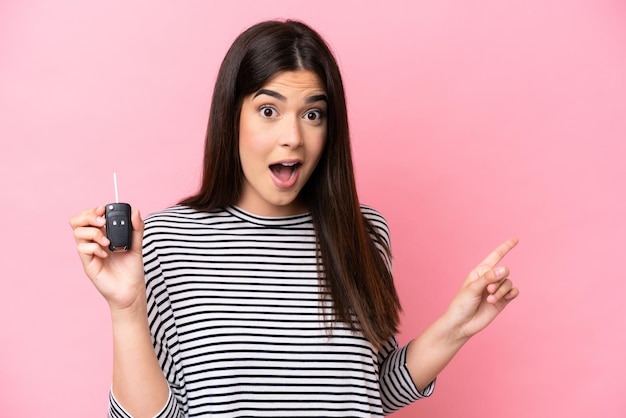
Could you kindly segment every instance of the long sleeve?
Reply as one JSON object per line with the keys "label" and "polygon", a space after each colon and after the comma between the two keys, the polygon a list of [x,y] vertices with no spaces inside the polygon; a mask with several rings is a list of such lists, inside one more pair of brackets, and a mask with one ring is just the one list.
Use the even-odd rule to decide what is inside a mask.
{"label": "long sleeve", "polygon": [[[187,410],[186,393],[184,380],[179,366],[180,362],[175,350],[178,344],[178,339],[167,288],[162,273],[158,257],[158,250],[150,238],[150,232],[149,223],[147,223],[144,238],[143,254],[144,260],[144,270],[146,281],[148,316],[150,330],[154,347],[159,363],[170,386],[169,398],[161,411],[154,418],[181,418],[186,416]],[[121,418],[132,417],[117,400],[111,390],[109,398],[109,418]]]}
{"label": "long sleeve", "polygon": [[[163,418],[170,417],[181,418],[184,416],[180,410],[174,397],[171,391],[167,402],[163,409],[154,418]],[[109,392],[109,411],[108,416],[111,418],[132,418],[132,415],[127,412],[116,399],[112,391]]]}
{"label": "long sleeve", "polygon": [[[387,415],[417,400],[430,396],[434,392],[435,381],[431,382],[421,393],[414,384],[406,364],[406,360],[408,345],[399,348],[395,337],[387,342],[378,353],[379,369],[379,382],[383,411]],[[390,255],[384,249],[383,244],[391,249],[390,231],[386,220],[379,212],[369,206],[361,205],[361,211],[367,217],[380,234],[379,238],[385,242],[383,243],[376,241],[377,246],[389,269],[392,270],[392,261]]]}
{"label": "long sleeve", "polygon": [[385,415],[389,414],[408,405],[417,400],[430,396],[434,392],[435,381],[432,382],[421,392],[417,389],[412,380],[406,364],[406,352],[409,345],[399,348],[396,339],[392,338],[379,352],[379,380],[382,404]]}

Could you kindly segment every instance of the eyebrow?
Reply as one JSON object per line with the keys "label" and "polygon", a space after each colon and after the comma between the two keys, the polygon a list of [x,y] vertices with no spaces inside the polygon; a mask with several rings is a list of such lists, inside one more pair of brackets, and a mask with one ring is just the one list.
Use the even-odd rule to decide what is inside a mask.
{"label": "eyebrow", "polygon": [[[261,89],[257,92],[256,92],[253,98],[255,98],[263,94],[273,97],[281,101],[285,101],[288,99],[281,94],[275,91],[268,89]],[[323,101],[328,102],[327,95],[323,94],[316,95],[310,96],[305,99],[305,103],[310,104],[308,103],[313,103],[319,101]]]}

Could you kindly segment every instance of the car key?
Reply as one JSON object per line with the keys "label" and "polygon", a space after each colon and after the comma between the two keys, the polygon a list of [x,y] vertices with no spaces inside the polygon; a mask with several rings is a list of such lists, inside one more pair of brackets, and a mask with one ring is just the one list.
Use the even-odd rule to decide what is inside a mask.
{"label": "car key", "polygon": [[114,252],[124,252],[131,248],[132,235],[131,212],[131,206],[126,203],[120,203],[118,195],[117,178],[115,171],[114,173],[115,203],[110,203],[106,205],[105,213],[106,225],[106,236],[110,240],[109,249]]}

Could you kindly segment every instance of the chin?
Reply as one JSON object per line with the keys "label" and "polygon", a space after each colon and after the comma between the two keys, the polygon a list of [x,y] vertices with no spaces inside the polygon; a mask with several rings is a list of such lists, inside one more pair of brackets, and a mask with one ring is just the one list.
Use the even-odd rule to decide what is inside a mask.
{"label": "chin", "polygon": [[306,205],[298,199],[290,199],[288,200],[278,200],[274,202],[270,203],[274,210],[277,214],[277,216],[287,216],[299,214],[303,213],[307,211]]}

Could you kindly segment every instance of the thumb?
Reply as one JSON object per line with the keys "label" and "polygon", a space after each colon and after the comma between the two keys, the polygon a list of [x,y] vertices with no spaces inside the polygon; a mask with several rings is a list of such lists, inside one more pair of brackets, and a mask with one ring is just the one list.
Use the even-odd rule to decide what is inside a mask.
{"label": "thumb", "polygon": [[144,229],[144,222],[138,209],[132,209],[131,215],[132,231],[132,242],[131,246],[133,250],[141,254],[142,250],[142,244]]}
{"label": "thumb", "polygon": [[508,269],[505,267],[495,267],[497,268],[490,269],[480,275],[476,272],[476,278],[468,284],[467,288],[472,293],[477,296],[482,295],[485,290],[490,284],[499,282],[499,281],[508,276]]}

